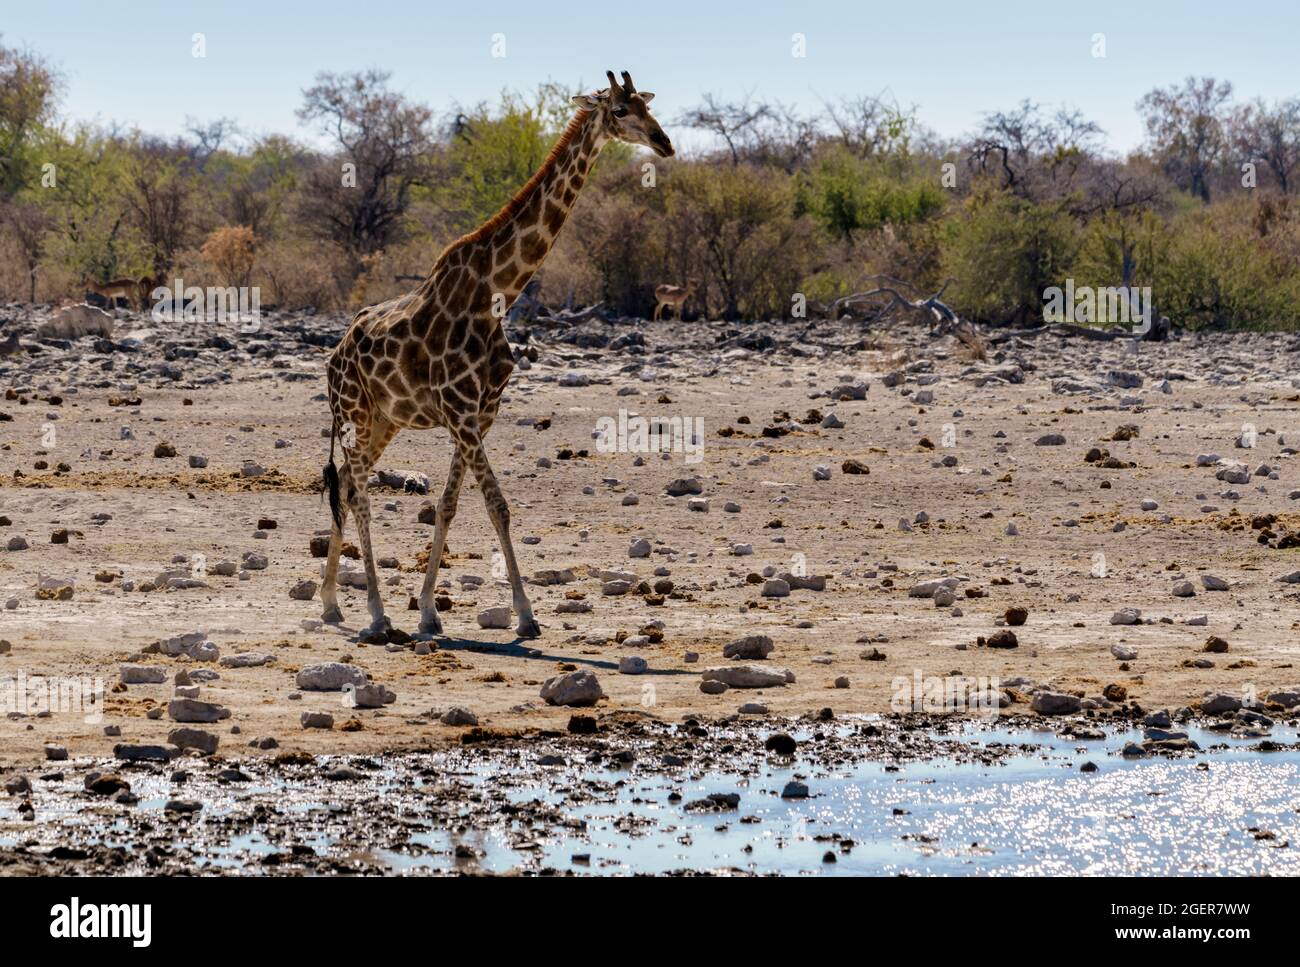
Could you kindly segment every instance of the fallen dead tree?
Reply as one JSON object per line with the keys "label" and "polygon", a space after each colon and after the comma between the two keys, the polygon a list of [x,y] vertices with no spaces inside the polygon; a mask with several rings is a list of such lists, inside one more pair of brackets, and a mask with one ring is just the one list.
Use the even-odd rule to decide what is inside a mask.
{"label": "fallen dead tree", "polygon": [[1036,338],[1041,335],[1051,335],[1063,338],[1080,338],[1093,341],[1129,340],[1134,341],[1166,341],[1170,335],[1171,324],[1167,317],[1162,316],[1146,330],[1133,330],[1129,328],[1101,328],[1068,323],[1050,323],[1031,329],[1017,329],[995,334],[989,337],[989,343],[998,343],[1017,338]]}
{"label": "fallen dead tree", "polygon": [[895,309],[928,317],[931,323],[930,334],[934,337],[952,335],[969,348],[976,358],[983,359],[987,350],[987,343],[977,326],[971,321],[964,319],[941,299],[948,286],[948,281],[933,295],[922,298],[910,283],[884,275],[870,277],[879,284],[874,288],[837,299],[831,305],[828,313],[833,319],[846,310],[869,304],[879,306],[877,319],[886,319]]}

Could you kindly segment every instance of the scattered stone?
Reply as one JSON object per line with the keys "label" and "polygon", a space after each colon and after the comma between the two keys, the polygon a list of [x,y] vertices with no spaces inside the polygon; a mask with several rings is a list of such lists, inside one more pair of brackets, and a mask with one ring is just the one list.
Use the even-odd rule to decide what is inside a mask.
{"label": "scattered stone", "polygon": [[168,742],[180,749],[196,749],[210,755],[216,752],[219,742],[219,736],[205,730],[190,728],[178,728],[171,730],[168,734]]}
{"label": "scattered stone", "polygon": [[779,687],[795,681],[794,674],[788,670],[777,666],[766,666],[751,664],[712,667],[704,670],[702,677],[704,682],[716,681],[735,688],[756,688]]}
{"label": "scattered stone", "polygon": [[1111,617],[1109,622],[1113,625],[1133,625],[1139,623],[1141,619],[1141,613],[1140,609],[1129,607],[1118,609]]}
{"label": "scattered stone", "polygon": [[696,495],[702,494],[703,488],[703,482],[697,477],[675,479],[666,486],[666,493],[671,496]]}
{"label": "scattered stone", "polygon": [[168,675],[167,669],[161,666],[132,665],[124,664],[119,667],[119,678],[122,684],[129,685],[152,684],[162,684],[166,682]]}
{"label": "scattered stone", "polygon": [[185,723],[213,723],[230,717],[230,711],[224,707],[216,704],[189,698],[177,698],[168,702],[167,713],[172,720]]}
{"label": "scattered stone", "polygon": [[317,586],[315,582],[307,579],[303,579],[295,583],[289,591],[289,597],[294,600],[306,601],[314,598],[317,591]]}
{"label": "scattered stone", "polygon": [[757,634],[743,637],[724,646],[723,657],[739,660],[763,660],[774,650],[774,644],[771,638],[765,635]]}
{"label": "scattered stone", "polygon": [[1057,715],[1078,713],[1083,705],[1081,699],[1073,695],[1048,691],[1040,691],[1032,698],[1031,707],[1035,712],[1044,715]]}
{"label": "scattered stone", "polygon": [[1018,639],[1014,632],[1007,629],[1001,629],[988,637],[984,642],[986,647],[997,649],[1010,649],[1018,647]]}
{"label": "scattered stone", "polygon": [[794,755],[797,749],[797,741],[787,733],[774,733],[765,740],[764,749],[777,755],[788,756]]}
{"label": "scattered stone", "polygon": [[176,749],[165,746],[153,745],[116,744],[113,750],[115,758],[125,761],[134,762],[168,762],[178,754]]}
{"label": "scattered stone", "polygon": [[479,626],[484,629],[509,629],[511,620],[511,608],[507,606],[500,606],[485,609],[478,614],[477,619]]}
{"label": "scattered stone", "polygon": [[304,667],[297,675],[295,681],[298,688],[313,691],[340,691],[347,685],[357,686],[365,684],[368,680],[366,673],[352,665],[336,662],[327,662]]}
{"label": "scattered stone", "polygon": [[380,684],[368,682],[360,685],[350,686],[344,690],[350,699],[347,703],[356,708],[369,709],[377,709],[396,701],[396,694],[390,689]]}
{"label": "scattered stone", "polygon": [[621,674],[630,675],[637,675],[644,674],[648,669],[648,664],[645,659],[639,656],[629,655],[621,657],[617,671]]}
{"label": "scattered stone", "polygon": [[1199,704],[1200,710],[1206,715],[1219,715],[1229,712],[1235,712],[1241,709],[1243,704],[1241,700],[1225,693],[1207,693]]}
{"label": "scattered stone", "polygon": [[593,706],[605,696],[594,672],[587,670],[581,670],[555,676],[547,680],[541,687],[540,697],[550,705],[577,707]]}
{"label": "scattered stone", "polygon": [[477,726],[479,721],[476,715],[470,710],[460,706],[454,706],[439,716],[439,721],[444,725],[460,727]]}

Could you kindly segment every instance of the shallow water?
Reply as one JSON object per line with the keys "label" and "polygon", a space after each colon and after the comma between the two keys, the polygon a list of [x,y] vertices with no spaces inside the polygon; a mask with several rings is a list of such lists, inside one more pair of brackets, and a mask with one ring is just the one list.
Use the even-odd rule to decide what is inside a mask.
{"label": "shallow water", "polygon": [[[1139,731],[1092,742],[1066,741],[1049,732],[984,732],[971,741],[1041,744],[1039,754],[1014,756],[1002,765],[969,765],[941,759],[887,769],[883,763],[863,763],[846,770],[801,769],[800,764],[766,769],[760,778],[718,773],[678,784],[659,777],[630,783],[621,801],[582,807],[585,833],[551,836],[541,847],[542,864],[569,869],[572,854],[589,853],[591,870],[639,873],[732,868],[755,873],[832,875],[1081,874],[1090,875],[1300,873],[1300,850],[1276,847],[1289,841],[1300,848],[1300,752],[1260,753],[1249,749],[1254,743],[1192,729],[1188,733],[1203,747],[1226,744],[1230,748],[1188,759],[1123,759],[1115,753]],[[740,793],[739,809],[717,814],[692,814],[666,801],[669,790],[680,790],[685,802],[714,793]],[[512,851],[493,841],[481,865],[501,871],[513,865]],[[779,795],[786,782],[798,775],[810,788],[809,800],[783,800]],[[1277,838],[1258,842],[1250,827],[1270,830]],[[1293,730],[1274,729],[1274,738],[1294,741]],[[1078,772],[1084,761],[1096,762],[1098,772]],[[636,819],[653,821],[628,834]],[[837,862],[823,862],[829,850]]]}
{"label": "shallow water", "polygon": [[[560,766],[540,766],[533,751],[468,755],[460,750],[382,759],[360,781],[327,783],[315,772],[290,777],[255,775],[252,782],[230,785],[196,775],[183,787],[168,782],[169,770],[129,776],[141,803],[129,811],[87,802],[70,777],[66,797],[37,788],[38,822],[19,824],[10,801],[0,802],[0,846],[100,842],[140,850],[142,821],[153,843],[175,843],[189,865],[214,871],[263,872],[266,858],[295,847],[359,871],[425,872],[543,870],[625,874],[692,870],[806,875],[895,874],[1298,874],[1300,866],[1300,751],[1258,752],[1255,740],[1235,740],[1218,733],[1186,729],[1205,751],[1195,757],[1123,759],[1118,751],[1141,733],[1124,731],[1092,742],[1028,730],[972,729],[937,740],[969,747],[1034,744],[994,765],[958,762],[959,754],[892,766],[875,760],[827,767],[801,757],[737,759],[736,771],[702,771],[690,767],[591,767],[577,754]],[[163,803],[174,796],[202,800],[205,809],[193,823],[162,817]],[[738,808],[695,812],[686,804],[716,793],[737,793]],[[806,783],[812,795],[803,800],[781,799],[781,790],[792,778]],[[258,803],[276,809],[276,822],[240,822]],[[1271,738],[1283,745],[1297,741],[1295,726],[1276,725]],[[1095,773],[1078,770],[1086,760],[1098,764]]]}

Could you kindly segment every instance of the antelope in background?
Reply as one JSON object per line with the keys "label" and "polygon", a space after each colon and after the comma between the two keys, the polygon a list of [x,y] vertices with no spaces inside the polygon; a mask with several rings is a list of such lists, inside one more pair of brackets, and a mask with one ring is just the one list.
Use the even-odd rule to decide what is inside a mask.
{"label": "antelope in background", "polygon": [[142,312],[148,305],[150,294],[156,286],[156,281],[146,278],[137,280],[124,278],[101,283],[87,277],[83,284],[88,293],[93,293],[106,300],[110,309],[116,307],[118,297],[126,299],[130,307]]}
{"label": "antelope in background", "polygon": [[680,322],[681,316],[681,308],[695,290],[697,283],[692,278],[685,287],[667,284],[658,285],[655,290],[656,306],[653,316],[653,321],[658,321],[661,317],[661,312],[666,308],[672,308]]}

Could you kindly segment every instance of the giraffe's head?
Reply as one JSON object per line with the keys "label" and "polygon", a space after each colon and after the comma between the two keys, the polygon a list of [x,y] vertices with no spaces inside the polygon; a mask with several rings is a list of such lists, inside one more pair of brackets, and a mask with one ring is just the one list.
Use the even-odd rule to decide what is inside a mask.
{"label": "giraffe's head", "polygon": [[622,72],[623,84],[617,81],[612,71],[606,71],[610,85],[607,89],[575,96],[574,102],[587,109],[600,112],[601,123],[610,137],[629,143],[648,147],[661,157],[670,157],[675,153],[671,142],[649,110],[647,105],[654,97],[654,93],[637,91],[627,70]]}

